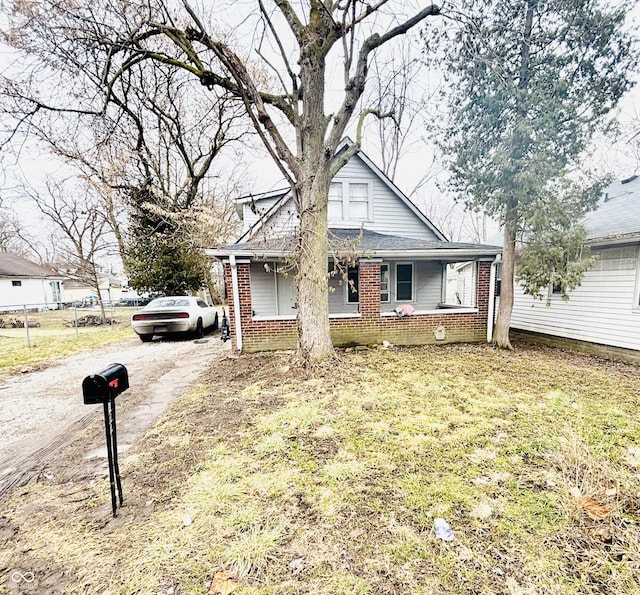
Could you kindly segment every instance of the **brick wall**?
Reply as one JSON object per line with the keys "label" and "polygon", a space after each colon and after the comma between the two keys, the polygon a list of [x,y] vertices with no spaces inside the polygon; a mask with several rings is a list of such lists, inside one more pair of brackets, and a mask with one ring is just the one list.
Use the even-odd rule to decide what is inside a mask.
{"label": "brick wall", "polygon": [[[417,345],[437,343],[472,342],[485,341],[488,309],[490,262],[478,262],[478,276],[476,302],[478,313],[457,313],[449,308],[437,313],[399,317],[380,315],[380,264],[361,260],[359,283],[360,318],[331,318],[330,323],[331,335],[335,346],[379,344],[384,340],[397,345]],[[243,352],[271,351],[281,349],[295,349],[297,342],[297,324],[295,320],[276,320],[252,321],[249,264],[237,264],[238,281],[241,295],[240,305],[243,345]],[[229,301],[229,313],[233,350],[237,349],[235,329],[235,316],[230,268],[228,263],[225,267],[225,279]],[[445,335],[443,340],[436,340],[434,332],[440,326],[444,327]]]}

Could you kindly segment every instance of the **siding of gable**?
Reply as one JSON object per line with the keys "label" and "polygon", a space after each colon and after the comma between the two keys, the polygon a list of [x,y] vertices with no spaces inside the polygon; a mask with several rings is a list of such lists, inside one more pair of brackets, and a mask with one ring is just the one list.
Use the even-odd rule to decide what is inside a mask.
{"label": "siding of gable", "polygon": [[568,302],[563,302],[559,295],[552,295],[550,306],[546,307],[546,300],[534,300],[517,286],[512,317],[511,328],[519,329],[629,349],[640,350],[640,309],[635,302],[638,265],[638,247],[634,245],[591,250],[598,259],[594,266],[584,274],[581,286],[572,291]]}
{"label": "siding of gable", "polygon": [[[372,185],[371,197],[373,202],[373,221],[364,222],[329,220],[330,227],[351,227],[358,228],[362,225],[367,229],[381,233],[426,240],[438,240],[437,236],[364,162],[357,154],[336,174],[334,181],[366,182]],[[298,220],[293,200],[289,200],[269,222],[266,232],[267,237],[276,237],[290,231],[296,227]],[[243,208],[243,232],[259,221],[260,216],[252,211],[250,203],[244,203]],[[264,214],[277,202],[277,198],[265,198],[255,202],[258,212]]]}
{"label": "siding of gable", "polygon": [[405,237],[429,240],[437,240],[436,236],[395,193],[374,174],[364,162],[356,155],[334,176],[334,181],[354,181],[358,182],[369,181],[373,183],[373,221],[364,223],[364,227],[373,231]]}
{"label": "siding of gable", "polygon": [[257,211],[255,214],[251,207],[252,203],[247,202],[242,205],[243,213],[243,226],[242,231],[243,233],[249,229],[253,225],[259,221],[261,215],[263,215],[272,208],[274,204],[278,201],[280,197],[272,197],[254,201],[254,204]]}

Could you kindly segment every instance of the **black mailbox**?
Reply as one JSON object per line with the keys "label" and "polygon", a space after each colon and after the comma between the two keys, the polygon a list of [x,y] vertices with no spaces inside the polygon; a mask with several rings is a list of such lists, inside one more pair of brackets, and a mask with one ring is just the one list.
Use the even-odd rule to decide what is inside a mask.
{"label": "black mailbox", "polygon": [[129,388],[128,373],[126,367],[120,364],[114,363],[97,373],[86,377],[83,381],[82,385],[84,404],[98,404],[107,402],[109,399],[114,398]]}

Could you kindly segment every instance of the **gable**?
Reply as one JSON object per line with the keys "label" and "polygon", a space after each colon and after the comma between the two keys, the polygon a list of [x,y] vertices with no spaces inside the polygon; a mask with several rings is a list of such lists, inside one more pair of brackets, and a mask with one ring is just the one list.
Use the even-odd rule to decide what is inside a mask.
{"label": "gable", "polygon": [[[332,181],[333,185],[342,184],[343,218],[338,217],[336,211],[329,214],[329,226],[343,228],[363,228],[380,233],[425,240],[441,240],[445,238],[418,209],[362,154],[356,154],[336,175]],[[354,195],[361,200],[361,187],[367,187],[368,198],[371,202],[367,206],[367,214],[366,219],[361,216],[347,217],[352,212],[348,205]],[[361,215],[364,209],[360,208],[357,213]],[[351,191],[355,186],[356,192]]]}
{"label": "gable", "polygon": [[[363,228],[380,233],[424,240],[447,240],[444,236],[408,198],[362,153],[357,153],[340,170],[332,180],[329,195],[328,223],[330,227],[359,229]],[[237,201],[243,212],[243,232],[238,242],[244,241],[261,233],[266,237],[277,237],[296,228],[298,220],[293,203],[287,192],[282,190],[253,197],[246,197]]]}

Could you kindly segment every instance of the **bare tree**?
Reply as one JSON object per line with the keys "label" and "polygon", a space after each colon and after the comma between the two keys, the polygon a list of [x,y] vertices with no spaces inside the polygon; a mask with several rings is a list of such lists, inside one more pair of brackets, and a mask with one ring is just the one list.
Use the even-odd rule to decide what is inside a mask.
{"label": "bare tree", "polygon": [[[46,183],[46,192],[40,192],[28,187],[22,187],[23,198],[31,203],[44,218],[54,226],[55,252],[49,254],[50,263],[68,277],[87,285],[96,295],[100,296],[99,260],[115,253],[115,247],[108,230],[108,223],[100,203],[80,181],[76,180],[53,181],[49,179]],[[105,320],[104,302],[100,301],[102,319]]]}
{"label": "bare tree", "polygon": [[[206,211],[212,230],[201,236],[203,242],[212,235],[228,239],[235,223],[224,186],[216,182],[215,160],[224,150],[247,135],[246,119],[239,101],[226,92],[210,93],[184,72],[158,63],[154,69],[131,70],[109,88],[110,99],[100,114],[84,107],[98,88],[89,86],[75,94],[85,98],[78,109],[58,109],[51,105],[41,105],[12,91],[16,113],[31,107],[33,112],[26,121],[28,131],[55,154],[76,169],[101,199],[107,223],[114,233],[122,259],[134,286],[142,271],[145,281],[138,289],[171,292],[195,289],[208,281],[208,262],[194,233],[202,227],[193,224],[201,219],[193,215]],[[164,263],[152,248],[166,246],[168,252],[172,242],[181,243],[186,251],[174,250],[175,260]],[[196,266],[188,286],[175,286],[170,279],[184,278],[184,267]],[[237,169],[235,165],[224,172],[231,180]],[[165,278],[165,285],[152,286],[154,278]],[[162,266],[167,269],[160,275],[153,276],[152,270]],[[146,243],[148,251],[138,250],[139,242]],[[133,217],[134,225],[127,225],[127,216]]]}
{"label": "bare tree", "polygon": [[[355,0],[337,2],[316,0],[295,5],[287,0],[276,0],[272,3],[256,0],[255,11],[237,27],[248,26],[244,50],[234,42],[235,35],[221,36],[203,9],[199,14],[185,0],[174,9],[162,2],[128,2],[112,0],[97,5],[80,2],[62,5],[56,2],[19,3],[11,36],[12,44],[39,58],[49,71],[62,60],[67,73],[86,84],[87,80],[103,89],[104,94],[78,109],[101,111],[102,101],[113,102],[117,85],[126,86],[135,72],[161,64],[186,71],[207,89],[222,89],[239,98],[265,148],[291,186],[300,221],[297,238],[297,286],[299,353],[304,362],[317,362],[333,355],[328,319],[327,246],[327,197],[330,179],[359,148],[360,137],[352,148],[336,157],[336,150],[357,108],[366,84],[370,57],[376,50],[441,11],[435,4],[409,14],[408,3],[383,0],[370,4]],[[342,61],[343,89],[335,110],[326,113],[328,60],[337,58]],[[264,68],[257,68],[246,49],[253,49],[261,64],[274,72],[272,77],[264,77]],[[32,112],[42,109],[42,102],[29,93],[13,93],[32,100]],[[18,117],[18,125],[30,115]]]}

